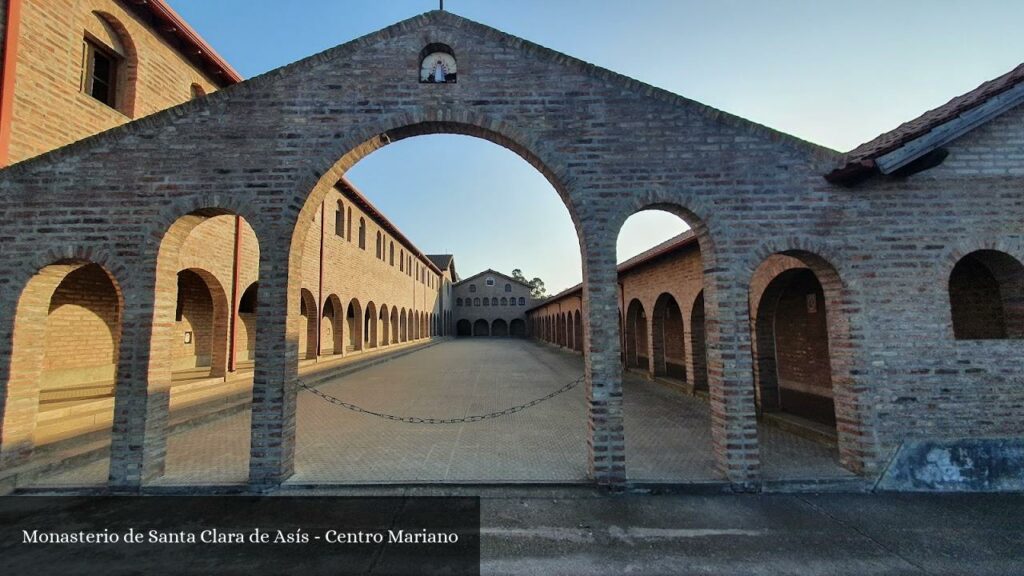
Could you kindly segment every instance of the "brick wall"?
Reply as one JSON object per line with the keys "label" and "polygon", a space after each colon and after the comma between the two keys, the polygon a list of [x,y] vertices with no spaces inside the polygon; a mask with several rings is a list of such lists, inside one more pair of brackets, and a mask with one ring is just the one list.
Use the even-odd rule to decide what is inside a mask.
{"label": "brick wall", "polygon": [[[199,84],[207,94],[216,91],[217,85],[116,0],[47,0],[22,2],[21,20],[9,161],[15,163],[113,127],[189,100],[192,84]],[[123,45],[124,59],[119,90],[119,109],[110,108],[82,91],[83,39],[87,33],[111,48]]]}
{"label": "brick wall", "polygon": [[120,313],[117,293],[108,276],[98,266],[84,266],[68,274],[53,294],[46,319],[45,359],[43,369],[42,389],[61,388],[92,382],[113,382],[120,336]]}
{"label": "brick wall", "polygon": [[[719,472],[739,487],[750,487],[762,478],[756,425],[749,282],[762,261],[781,253],[798,259],[818,277],[826,304],[841,463],[871,476],[902,441],[913,438],[1024,436],[1024,359],[1015,340],[955,340],[948,296],[949,273],[962,256],[985,247],[1024,261],[1018,161],[1011,152],[987,171],[971,170],[971,149],[1016,150],[1006,135],[1021,128],[1019,109],[960,140],[943,166],[905,179],[875,178],[852,189],[831,185],[821,177],[839,161],[835,153],[443,12],[431,12],[234,87],[0,173],[0,320],[0,383],[21,386],[11,354],[16,308],[23,289],[41,268],[71,254],[103,263],[124,281],[125,313],[112,464],[114,483],[137,483],[140,460],[159,460],[159,418],[152,415],[151,375],[137,365],[162,347],[154,319],[168,298],[158,241],[180,215],[210,207],[243,215],[260,237],[260,310],[256,356],[251,467],[254,483],[273,483],[289,476],[293,462],[299,290],[306,282],[307,237],[319,209],[345,171],[371,151],[402,138],[440,132],[479,136],[520,153],[551,181],[577,227],[583,260],[583,302],[591,475],[599,485],[623,486],[625,467],[615,236],[627,217],[644,208],[666,209],[686,219],[700,241],[713,445]],[[458,84],[418,84],[416,57],[427,42],[448,43],[459,61]],[[696,295],[673,294],[687,319]],[[345,298],[378,299],[355,286]]]}
{"label": "brick wall", "polygon": [[[366,310],[372,306],[375,311],[371,328],[377,331],[377,346],[383,345],[385,324],[379,315],[386,309],[388,313],[388,340],[393,343],[390,318],[392,309],[398,309],[398,313],[439,315],[443,312],[441,294],[441,275],[430,268],[425,258],[419,258],[417,249],[389,233],[385,227],[338,189],[332,189],[324,201],[326,220],[324,224],[319,210],[315,211],[305,237],[302,263],[301,284],[318,301],[321,291],[319,286],[321,230],[323,226],[323,257],[324,265],[322,301],[338,298],[338,320],[347,317],[350,305],[354,305],[364,323],[352,325],[359,335],[355,340],[356,347],[369,346],[370,342],[364,333]],[[341,339],[349,346],[352,332],[347,321],[334,327],[332,331],[342,330]],[[343,235],[337,233],[335,212],[339,209],[339,201],[345,212]],[[362,219],[365,227],[366,248],[359,247],[359,224]],[[377,258],[377,233],[382,237],[382,256]],[[416,338],[428,337],[426,332],[417,328]],[[395,257],[391,260],[392,244]],[[445,309],[450,310],[449,304],[445,302]],[[348,228],[350,217],[352,225]]]}
{"label": "brick wall", "polygon": [[[465,320],[474,325],[480,320],[486,322],[490,335],[497,320],[500,332],[502,322],[508,336],[513,322],[521,322],[525,332],[526,311],[531,301],[531,289],[527,286],[498,274],[488,271],[469,277],[453,285],[452,297],[454,301],[454,317],[456,321]],[[487,286],[486,278],[494,278],[494,286]],[[526,304],[520,305],[521,298]],[[506,284],[510,291],[506,292]],[[461,298],[462,306],[458,305]]]}

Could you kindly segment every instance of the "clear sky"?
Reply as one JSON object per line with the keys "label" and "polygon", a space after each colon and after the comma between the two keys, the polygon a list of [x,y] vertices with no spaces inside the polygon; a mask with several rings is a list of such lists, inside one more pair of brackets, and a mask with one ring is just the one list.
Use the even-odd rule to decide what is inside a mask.
{"label": "clear sky", "polygon": [[[843,152],[1013,68],[1024,59],[1024,0],[941,0],[704,0],[445,0],[447,10],[754,121]],[[425,252],[454,252],[459,272],[465,276],[490,267],[506,272],[519,266],[528,277],[541,276],[552,293],[580,281],[579,247],[567,212],[545,179],[512,152],[480,140],[455,136],[424,136],[397,143],[367,157],[350,171],[349,178]],[[170,4],[243,76],[252,77],[438,6],[435,0],[171,0]],[[620,261],[684,229],[677,219],[661,213],[632,217],[620,235]],[[427,186],[421,176],[439,163],[456,168],[456,176]]]}

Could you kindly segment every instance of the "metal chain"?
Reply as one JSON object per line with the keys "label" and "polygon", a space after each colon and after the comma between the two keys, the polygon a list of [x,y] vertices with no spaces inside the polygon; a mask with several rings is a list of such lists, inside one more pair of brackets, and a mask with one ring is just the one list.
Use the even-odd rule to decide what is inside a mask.
{"label": "metal chain", "polygon": [[585,380],[581,377],[546,395],[526,403],[486,414],[457,418],[428,418],[404,416],[399,416],[372,411],[325,393],[304,382],[300,381],[299,386],[328,402],[358,413],[361,413],[392,421],[419,424],[453,424],[477,422],[516,413],[551,399],[572,389]]}

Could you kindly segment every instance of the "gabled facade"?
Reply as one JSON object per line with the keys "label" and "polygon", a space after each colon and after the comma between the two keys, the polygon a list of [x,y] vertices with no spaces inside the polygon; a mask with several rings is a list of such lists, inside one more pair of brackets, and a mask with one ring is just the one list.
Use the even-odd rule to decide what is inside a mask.
{"label": "gabled facade", "polygon": [[[172,380],[176,282],[190,234],[218,218],[240,216],[259,245],[259,303],[253,363],[250,482],[254,487],[280,484],[294,472],[299,345],[311,317],[323,317],[303,295],[317,223],[346,171],[368,153],[404,138],[441,132],[475,136],[505,146],[529,161],[551,182],[576,226],[582,253],[581,322],[584,342],[589,473],[597,486],[626,487],[620,324],[615,238],[626,218],[644,208],[667,210],[688,221],[699,249],[712,441],[716,471],[737,489],[756,489],[772,475],[757,429],[758,394],[773,389],[770,321],[783,307],[818,315],[828,343],[827,392],[833,403],[838,462],[866,483],[904,473],[934,487],[965,484],[988,473],[983,464],[1023,443],[1024,417],[1021,292],[1024,157],[1019,154],[1024,111],[1016,105],[942,144],[949,157],[863,179],[854,189],[823,178],[845,162],[842,155],[445,12],[434,10],[240,84],[27,160],[0,172],[0,386],[3,462],[17,462],[32,448],[31,411],[37,409],[47,311],[62,282],[81,268],[92,267],[78,283],[104,287],[115,405],[109,478],[112,486],[137,487],[161,475],[167,435],[166,391]],[[455,76],[423,81],[421,53],[435,45],[445,45]],[[932,451],[973,463],[958,467],[959,479],[933,475]],[[804,286],[789,299],[780,286],[757,281],[764,275]],[[443,273],[434,264],[416,259],[414,274]],[[762,315],[750,305],[754,293],[773,306]],[[433,310],[415,309],[418,324]]]}
{"label": "gabled facade", "polygon": [[456,336],[465,336],[526,337],[525,313],[531,301],[531,288],[528,284],[492,269],[488,269],[456,283],[453,288]]}

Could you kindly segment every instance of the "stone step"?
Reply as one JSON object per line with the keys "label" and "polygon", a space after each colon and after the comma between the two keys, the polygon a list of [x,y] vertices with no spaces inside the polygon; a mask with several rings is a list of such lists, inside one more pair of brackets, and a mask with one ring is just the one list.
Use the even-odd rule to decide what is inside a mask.
{"label": "stone step", "polygon": [[806,439],[826,445],[835,446],[838,440],[837,432],[834,427],[784,412],[763,412],[760,419],[765,423]]}

